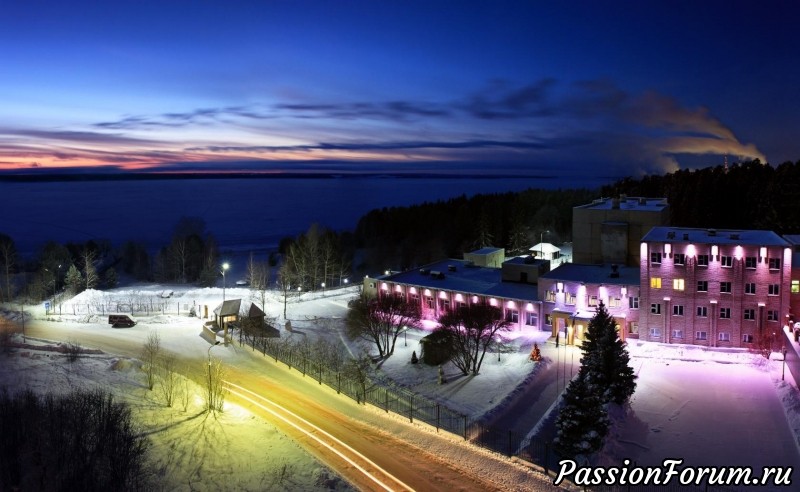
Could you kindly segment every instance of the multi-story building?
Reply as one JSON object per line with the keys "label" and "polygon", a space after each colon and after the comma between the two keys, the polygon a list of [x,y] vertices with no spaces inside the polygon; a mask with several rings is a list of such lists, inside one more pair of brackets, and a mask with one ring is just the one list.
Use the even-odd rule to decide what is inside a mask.
{"label": "multi-story building", "polygon": [[681,343],[711,346],[752,347],[779,332],[789,312],[792,252],[789,242],[772,231],[696,229],[671,227],[654,227],[642,238],[640,256],[641,309],[639,314],[641,339],[669,343]]}
{"label": "multi-story building", "polygon": [[639,241],[652,227],[669,225],[669,207],[666,198],[627,197],[623,195],[617,198],[600,198],[591,203],[573,208],[573,262],[581,264],[616,264],[637,267],[639,263]]}

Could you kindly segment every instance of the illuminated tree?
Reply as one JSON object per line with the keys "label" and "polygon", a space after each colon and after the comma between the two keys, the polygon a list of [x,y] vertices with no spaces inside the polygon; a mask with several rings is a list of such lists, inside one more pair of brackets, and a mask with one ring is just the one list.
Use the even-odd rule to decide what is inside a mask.
{"label": "illuminated tree", "polygon": [[478,375],[486,352],[491,347],[497,345],[497,339],[500,333],[508,329],[510,322],[504,319],[499,308],[486,304],[469,304],[458,309],[446,312],[438,320],[441,330],[447,331],[451,336],[453,347],[452,362],[461,370],[464,375]]}
{"label": "illuminated tree", "polygon": [[389,356],[393,354],[397,339],[404,329],[417,326],[421,318],[421,307],[416,303],[407,302],[405,298],[391,295],[382,295],[375,298],[363,295],[350,302],[346,320],[346,332],[350,339],[361,338],[375,345],[380,357]]}
{"label": "illuminated tree", "polygon": [[588,456],[600,449],[608,431],[609,423],[608,417],[602,401],[598,396],[599,390],[587,382],[585,373],[579,372],[578,376],[569,384],[564,394],[562,405],[556,420],[556,436],[553,442],[556,451],[561,457],[574,459],[579,456]]}
{"label": "illuminated tree", "polygon": [[99,282],[99,277],[96,269],[94,263],[97,255],[95,251],[88,248],[85,248],[81,257],[81,261],[83,264],[83,278],[85,289],[93,289]]}
{"label": "illuminated tree", "polygon": [[84,284],[82,275],[76,266],[73,263],[69,268],[67,272],[65,281],[67,286],[70,291],[74,294],[80,293]]}
{"label": "illuminated tree", "polygon": [[624,343],[617,335],[616,322],[609,314],[602,300],[598,306],[595,315],[589,323],[582,346],[583,356],[581,360],[582,365],[580,371],[585,374],[587,382],[602,393],[598,395],[603,403],[613,402],[617,404],[622,404],[630,398],[636,389],[636,377],[632,368],[629,363],[630,358]]}

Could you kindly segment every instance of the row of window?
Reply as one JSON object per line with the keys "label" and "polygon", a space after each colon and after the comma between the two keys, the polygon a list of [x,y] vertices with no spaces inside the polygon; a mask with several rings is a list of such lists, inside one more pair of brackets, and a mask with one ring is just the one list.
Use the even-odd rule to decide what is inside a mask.
{"label": "row of window", "polygon": [[[719,281],[720,293],[732,293],[732,282],[728,281]],[[709,288],[709,281],[705,280],[698,280],[696,286],[696,292],[708,292]],[[780,295],[780,284],[769,284],[767,287],[767,293],[771,296],[776,296]],[[681,291],[685,291],[685,280],[681,278],[673,279],[673,290]],[[756,295],[756,283],[744,283],[745,294]],[[662,279],[658,277],[651,277],[650,282],[650,287],[654,289],[658,289],[662,288]]]}
{"label": "row of window", "polygon": [[[672,339],[684,339],[684,332],[680,329],[671,330],[671,335]],[[708,335],[707,331],[695,331],[695,340],[708,340]],[[718,332],[718,341],[729,342],[730,340],[730,332]],[[660,328],[650,328],[650,338],[658,338],[662,337]],[[754,338],[752,334],[742,334],[742,343],[753,343]]]}
{"label": "row of window", "polygon": [[[756,320],[756,310],[752,308],[747,308],[743,310],[743,320]],[[719,307],[719,319],[731,319],[731,308],[727,307]],[[708,306],[696,306],[696,317],[701,318],[708,318]],[[672,316],[684,316],[684,305],[672,305]],[[650,313],[656,315],[662,315],[661,303],[652,303],[650,309]],[[767,321],[778,321],[779,318],[777,310],[767,310]]]}
{"label": "row of window", "polygon": [[[721,255],[720,258],[720,263],[722,267],[733,268],[734,256]],[[750,269],[757,269],[757,257],[753,256],[748,256],[744,258],[745,264],[745,268]],[[673,254],[673,261],[674,265],[686,265],[687,255],[680,253]],[[696,266],[708,266],[710,255],[704,254],[696,255]],[[781,258],[768,258],[768,266],[770,270],[779,270],[781,267]],[[662,253],[658,252],[652,252],[650,256],[650,263],[653,265],[660,265],[662,262]]]}

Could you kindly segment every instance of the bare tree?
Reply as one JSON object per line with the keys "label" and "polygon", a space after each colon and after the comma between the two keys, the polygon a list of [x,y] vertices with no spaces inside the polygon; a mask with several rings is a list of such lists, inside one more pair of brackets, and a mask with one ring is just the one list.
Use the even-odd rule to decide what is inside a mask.
{"label": "bare tree", "polygon": [[17,251],[13,239],[5,234],[0,234],[0,265],[3,271],[5,283],[5,291],[4,295],[1,288],[0,291],[0,301],[4,300],[11,301],[13,297],[13,293],[11,285],[11,273],[16,263]]}
{"label": "bare tree", "polygon": [[278,285],[281,291],[283,298],[283,315],[284,319],[287,319],[287,306],[289,297],[296,296],[300,294],[301,285],[299,283],[299,277],[295,275],[295,274],[290,263],[283,263],[278,273]]}
{"label": "bare tree", "polygon": [[207,387],[206,410],[212,412],[222,412],[228,391],[224,384],[225,370],[220,360],[210,356],[208,363],[207,372]]}
{"label": "bare tree", "polygon": [[268,290],[270,277],[270,268],[267,262],[256,261],[253,254],[251,252],[247,267],[247,279],[251,293],[251,297],[255,302],[259,303],[262,310],[266,310],[266,298]]}
{"label": "bare tree", "polygon": [[160,337],[157,331],[151,331],[148,335],[142,348],[141,357],[143,365],[143,369],[146,375],[148,387],[151,391],[154,387],[156,374],[158,369],[158,365],[160,352]]}
{"label": "bare tree", "polygon": [[461,370],[464,375],[478,375],[487,349],[496,344],[499,333],[508,329],[510,322],[504,319],[499,308],[486,304],[470,304],[464,307],[443,314],[439,319],[440,329],[448,331],[454,344],[452,362]]}
{"label": "bare tree", "polygon": [[367,354],[362,354],[357,358],[353,358],[349,359],[344,366],[343,374],[358,383],[359,387],[359,395],[357,395],[357,401],[360,403],[366,401],[367,386],[370,382],[370,376],[373,370],[372,362],[371,361]]}
{"label": "bare tree", "polygon": [[99,282],[99,276],[95,267],[94,264],[97,254],[94,250],[90,250],[89,247],[85,248],[81,258],[83,265],[84,276],[83,279],[85,283],[85,289],[93,289]]}
{"label": "bare tree", "polygon": [[177,395],[179,388],[179,380],[181,376],[176,371],[176,367],[177,363],[176,358],[173,354],[164,353],[158,358],[159,392],[164,400],[165,404],[169,407],[171,407]]}
{"label": "bare tree", "polygon": [[349,303],[349,309],[346,320],[346,333],[350,339],[361,338],[375,345],[378,350],[380,357],[387,357],[393,354],[397,339],[404,329],[417,326],[421,318],[421,307],[417,304],[408,302],[403,298],[390,295],[382,295],[377,298],[373,298],[363,294]]}

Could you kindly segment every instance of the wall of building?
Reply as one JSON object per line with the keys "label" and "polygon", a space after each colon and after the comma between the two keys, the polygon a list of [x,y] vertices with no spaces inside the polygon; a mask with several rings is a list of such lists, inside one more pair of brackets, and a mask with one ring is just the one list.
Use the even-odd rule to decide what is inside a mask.
{"label": "wall of building", "polygon": [[[642,339],[653,341],[727,347],[756,347],[762,338],[778,332],[785,322],[789,309],[789,297],[791,270],[791,249],[779,246],[727,245],[649,242],[641,244],[640,278],[642,294],[640,309],[640,334]],[[770,268],[770,259],[780,260],[779,268]],[[699,290],[698,282],[705,282],[706,291]],[[708,254],[708,264],[704,266],[701,258]],[[731,285],[723,289],[723,283]],[[698,314],[698,308],[705,311]]]}

